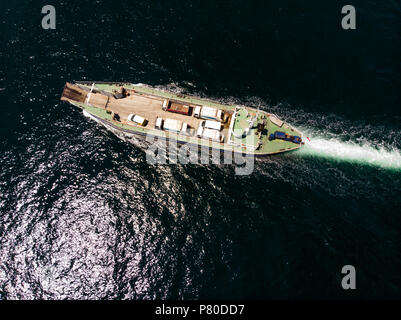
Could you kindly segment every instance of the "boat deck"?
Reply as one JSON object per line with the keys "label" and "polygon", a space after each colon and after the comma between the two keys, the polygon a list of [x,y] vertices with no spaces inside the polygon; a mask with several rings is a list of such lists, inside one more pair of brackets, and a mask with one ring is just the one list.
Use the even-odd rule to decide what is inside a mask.
{"label": "boat deck", "polygon": [[93,106],[103,108],[119,115],[122,121],[126,121],[129,114],[136,114],[148,120],[146,127],[154,128],[156,119],[158,117],[174,119],[187,123],[192,128],[197,128],[199,124],[200,120],[192,116],[185,115],[164,111],[162,109],[163,99],[160,99],[152,97],[147,97],[139,94],[131,93],[130,96],[120,99],[116,99],[113,97],[105,97],[109,99],[106,105],[102,100],[97,97],[99,94],[94,94],[87,103]]}
{"label": "boat deck", "polygon": [[[128,120],[128,114],[135,114],[145,118],[148,122],[144,128],[154,129],[157,116],[158,117],[173,119],[187,123],[191,129],[196,130],[202,120],[192,116],[193,109],[196,105],[184,103],[190,107],[190,115],[186,115],[162,110],[163,102],[165,98],[152,95],[147,95],[142,93],[138,93],[133,90],[127,89],[129,95],[123,98],[117,99],[113,96],[104,94],[96,90],[92,92],[68,83],[61,99],[72,102],[79,101],[97,108],[104,109],[120,116],[120,122],[127,125],[138,126]],[[227,140],[227,134],[232,115],[231,111],[226,113],[227,121],[223,123],[223,133],[225,136],[225,140]]]}

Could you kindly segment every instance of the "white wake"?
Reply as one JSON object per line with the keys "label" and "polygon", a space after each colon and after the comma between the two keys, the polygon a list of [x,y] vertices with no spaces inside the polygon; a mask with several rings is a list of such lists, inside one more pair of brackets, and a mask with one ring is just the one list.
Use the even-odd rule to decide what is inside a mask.
{"label": "white wake", "polygon": [[302,155],[315,156],[335,159],[344,161],[355,162],[389,168],[401,169],[401,151],[395,148],[389,149],[382,146],[375,146],[365,142],[365,143],[360,144],[348,141],[349,142],[344,142],[336,139],[336,138],[329,139],[310,136],[311,141],[307,141],[304,147],[300,149],[298,154]]}

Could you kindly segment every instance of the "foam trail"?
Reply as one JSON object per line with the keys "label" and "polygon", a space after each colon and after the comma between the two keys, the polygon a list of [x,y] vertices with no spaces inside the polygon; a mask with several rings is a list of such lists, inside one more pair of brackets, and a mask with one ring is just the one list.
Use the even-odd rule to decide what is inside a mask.
{"label": "foam trail", "polygon": [[367,143],[361,145],[353,142],[344,142],[334,138],[330,139],[319,137],[311,137],[311,141],[306,143],[304,147],[299,150],[299,155],[317,156],[345,161],[354,162],[378,166],[388,168],[401,169],[401,154],[399,150],[395,149],[389,150],[383,147],[379,147],[377,148]]}

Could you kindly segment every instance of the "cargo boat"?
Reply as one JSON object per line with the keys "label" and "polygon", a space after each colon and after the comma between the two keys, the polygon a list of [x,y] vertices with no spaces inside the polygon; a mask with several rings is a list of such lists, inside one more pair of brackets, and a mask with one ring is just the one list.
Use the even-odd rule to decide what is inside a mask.
{"label": "cargo boat", "polygon": [[164,138],[168,141],[175,141],[179,144],[189,144],[247,155],[262,156],[280,153],[300,148],[303,144],[301,132],[297,130],[271,113],[254,108],[242,106],[226,105],[211,101],[158,89],[142,84],[77,81],[73,83],[66,82],[61,99],[78,107],[95,119],[105,125],[121,131],[143,137],[148,135],[156,138]]}

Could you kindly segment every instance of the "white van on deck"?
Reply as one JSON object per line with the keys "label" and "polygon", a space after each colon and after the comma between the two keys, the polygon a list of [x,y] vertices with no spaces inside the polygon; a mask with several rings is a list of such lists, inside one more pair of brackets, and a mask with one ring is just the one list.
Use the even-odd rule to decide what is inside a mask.
{"label": "white van on deck", "polygon": [[202,127],[216,130],[220,131],[222,126],[221,122],[209,120],[204,120],[200,122],[200,126],[202,126]]}
{"label": "white van on deck", "polygon": [[175,119],[170,119],[168,118],[164,120],[162,118],[158,117],[157,117],[155,125],[155,128],[160,130],[164,130],[181,134],[189,135],[190,133],[190,129],[189,125],[185,122],[180,121]]}
{"label": "white van on deck", "polygon": [[137,124],[142,125],[140,126],[145,126],[147,124],[147,120],[144,118],[140,116],[133,114],[129,114],[128,116],[128,120]]}
{"label": "white van on deck", "polygon": [[203,119],[207,119],[221,122],[223,119],[224,112],[222,110],[209,107],[201,106],[196,106],[194,110],[193,115],[194,117]]}
{"label": "white van on deck", "polygon": [[218,142],[223,142],[224,140],[224,135],[219,131],[213,129],[205,128],[201,126],[199,126],[196,135],[201,138],[208,139]]}

